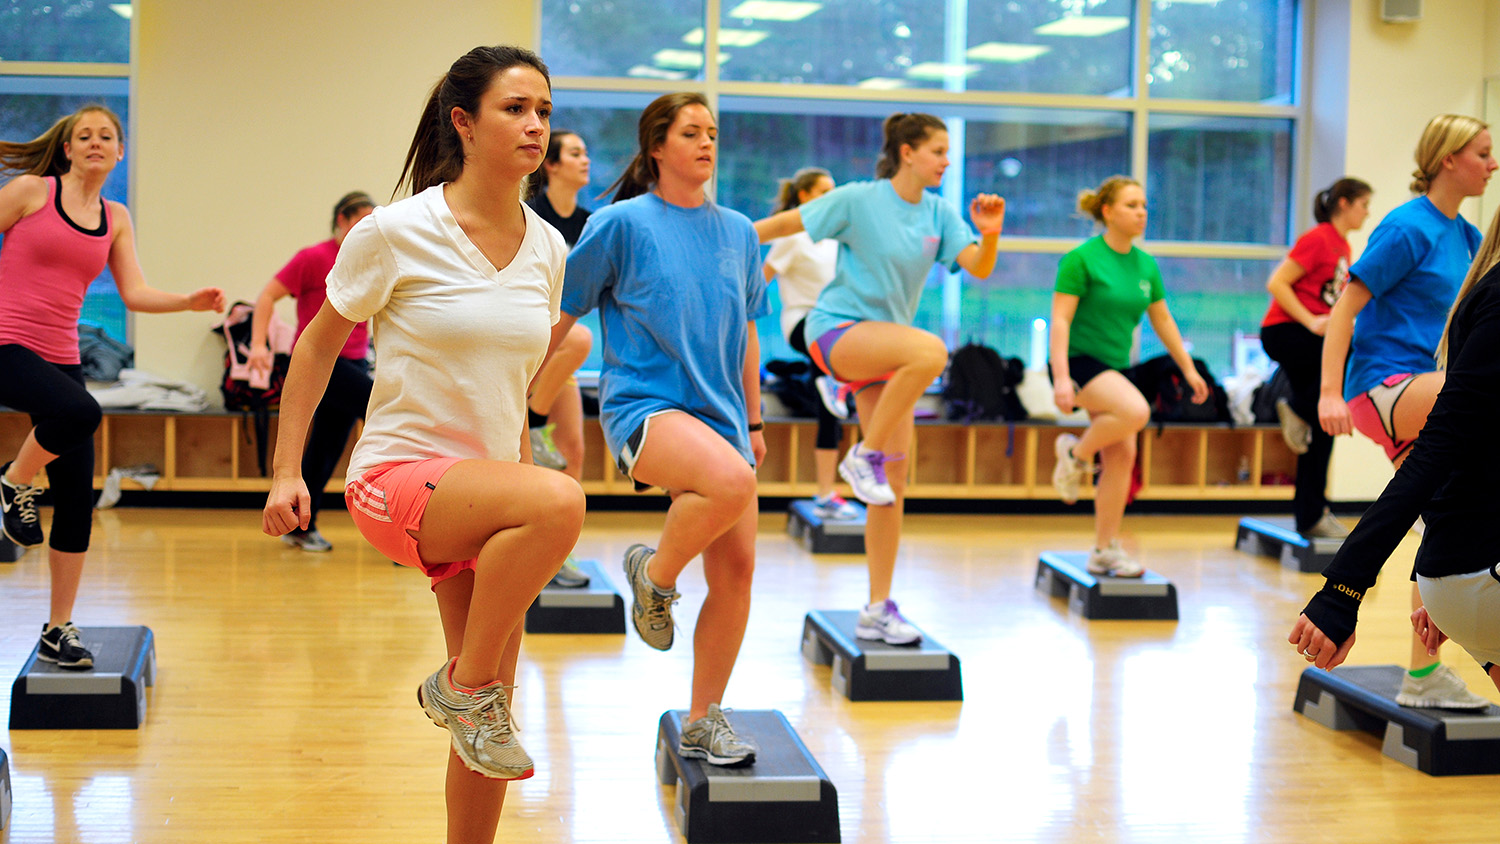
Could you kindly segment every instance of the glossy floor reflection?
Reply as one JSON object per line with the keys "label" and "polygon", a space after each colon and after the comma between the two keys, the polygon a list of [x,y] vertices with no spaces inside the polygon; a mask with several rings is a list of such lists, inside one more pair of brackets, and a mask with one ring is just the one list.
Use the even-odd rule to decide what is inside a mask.
{"label": "glossy floor reflection", "polygon": [[[808,556],[784,536],[781,516],[763,518],[755,601],[750,627],[726,706],[784,711],[838,788],[844,841],[873,843],[1034,842],[1494,841],[1486,811],[1500,782],[1494,777],[1433,779],[1383,757],[1374,737],[1333,733],[1290,712],[1301,662],[1283,642],[1290,623],[1320,580],[1232,550],[1233,517],[1131,517],[1127,545],[1179,587],[1181,622],[1086,622],[1031,588],[1039,551],[1083,549],[1092,529],[1083,517],[911,517],[895,594],[908,616],[962,659],[966,700],[960,703],[851,703],[830,690],[828,669],[808,666],[798,653],[802,618],[809,608],[854,608],[864,595],[863,558]],[[258,534],[258,516],[248,511],[123,510],[101,512],[76,622],[82,625],[148,624],[157,632],[159,673],[141,731],[7,732],[16,805],[4,843],[441,841],[444,738],[417,708],[412,690],[444,659],[435,606],[423,579],[370,551],[342,514],[325,516],[321,529],[337,547],[330,555],[304,554]],[[519,680],[518,714],[538,775],[512,788],[498,840],[537,842],[667,842],[681,840],[671,820],[673,792],[656,785],[651,757],[660,712],[686,706],[690,651],[655,652],[631,636],[529,636]],[[5,698],[46,614],[45,555],[33,551],[16,564],[0,564],[0,695]],[[1416,542],[1408,541],[1364,610],[1355,663],[1399,662],[1405,658],[1406,575]],[[603,559],[612,575],[627,545],[655,538],[659,514],[591,515],[579,552]],[[695,566],[682,580],[678,624],[690,632],[704,589]],[[1481,695],[1498,697],[1476,666],[1455,648],[1447,658]]]}

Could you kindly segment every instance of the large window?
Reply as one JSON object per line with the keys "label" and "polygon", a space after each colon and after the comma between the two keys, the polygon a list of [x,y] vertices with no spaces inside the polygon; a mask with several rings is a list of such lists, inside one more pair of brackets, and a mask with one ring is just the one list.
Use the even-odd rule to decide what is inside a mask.
{"label": "large window", "polygon": [[[1172,0],[825,0],[541,0],[541,51],[553,71],[558,126],[580,131],[589,145],[597,194],[616,177],[635,148],[635,120],[645,102],[668,90],[701,90],[718,109],[722,142],[715,198],[755,219],[768,213],[779,180],[808,165],[824,166],[839,182],[872,178],[883,118],[894,111],[930,111],[948,122],[954,159],[941,191],[945,199],[963,206],[980,191],[1003,194],[1009,206],[997,269],[984,280],[933,268],[916,321],[954,345],[974,338],[1026,359],[1037,319],[1050,317],[1052,286],[1059,256],[1097,231],[1076,209],[1076,194],[1119,172],[1146,185],[1150,220],[1142,246],[1161,262],[1169,304],[1194,352],[1228,375],[1233,334],[1255,332],[1266,307],[1264,281],[1293,235],[1299,166],[1293,144],[1303,118],[1293,84],[1298,49],[1297,0],[1195,2]],[[760,326],[766,357],[791,356],[772,316]],[[1142,333],[1143,355],[1162,349],[1149,328]]]}
{"label": "large window", "polygon": [[[127,161],[116,167],[103,189],[105,199],[129,203],[128,158],[130,154],[128,85],[131,3],[45,2],[33,0],[0,0],[0,139],[27,140],[43,133],[54,121],[88,103],[101,103],[116,113],[127,127],[126,148]],[[88,288],[80,320],[100,326],[117,339],[127,340],[127,314],[107,268]]]}

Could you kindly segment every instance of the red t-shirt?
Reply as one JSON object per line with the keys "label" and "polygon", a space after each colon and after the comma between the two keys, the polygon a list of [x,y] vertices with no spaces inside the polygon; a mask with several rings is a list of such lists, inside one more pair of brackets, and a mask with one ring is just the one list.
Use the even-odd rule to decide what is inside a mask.
{"label": "red t-shirt", "polygon": [[[299,251],[275,277],[296,300],[297,323],[296,334],[298,338],[320,309],[326,298],[326,278],[336,262],[339,247],[336,241],[330,239]],[[366,358],[369,344],[367,324],[362,322],[355,326],[338,356],[361,361]]]}
{"label": "red t-shirt", "polygon": [[[1331,223],[1321,223],[1303,235],[1289,252],[1288,258],[1304,269],[1304,275],[1292,284],[1292,288],[1300,303],[1315,315],[1328,314],[1348,282],[1351,251],[1348,243]],[[1295,321],[1273,297],[1262,323],[1262,327]]]}

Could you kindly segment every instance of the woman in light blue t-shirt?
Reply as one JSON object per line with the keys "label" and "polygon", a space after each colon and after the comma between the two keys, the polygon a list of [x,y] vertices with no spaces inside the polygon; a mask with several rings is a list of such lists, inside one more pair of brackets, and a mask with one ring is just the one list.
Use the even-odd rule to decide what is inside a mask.
{"label": "woman in light blue t-shirt", "polygon": [[[1400,467],[1420,433],[1445,382],[1445,373],[1434,370],[1434,357],[1456,295],[1482,240],[1479,230],[1458,214],[1464,198],[1482,195],[1496,166],[1490,133],[1484,123],[1463,115],[1443,114],[1430,120],[1417,145],[1411,191],[1420,195],[1389,212],[1372,233],[1362,256],[1351,266],[1349,283],[1329,314],[1324,342],[1318,415],[1321,426],[1331,437],[1358,430],[1383,448],[1395,467]],[[1457,675],[1443,665],[1418,636],[1411,637],[1411,665],[1396,700],[1402,706],[1480,709],[1489,702],[1469,692]],[[1414,611],[1423,605],[1414,583],[1411,600]]]}
{"label": "woman in light blue t-shirt", "polygon": [[664,94],[647,107],[639,120],[639,151],[622,176],[612,204],[592,215],[568,259],[561,320],[552,332],[555,347],[579,317],[599,309],[603,360],[600,384],[601,420],[606,441],[621,471],[641,489],[657,486],[669,491],[672,501],[657,548],[634,544],[625,552],[624,569],[633,593],[632,622],[644,642],[662,651],[671,647],[674,637],[672,614],[677,579],[688,563],[701,554],[708,588],[695,630],[691,700],[677,752],[718,765],[744,765],[755,761],[755,743],[736,733],[720,706],[748,621],[758,513],[755,467],[765,453],[759,391],[759,345],[753,321],[768,312],[759,245],[749,219],[708,199],[704,188],[715,173],[718,126],[703,96],[693,93]]}
{"label": "woman in light blue t-shirt", "polygon": [[874,181],[848,184],[806,204],[759,221],[755,226],[762,243],[804,231],[815,241],[832,238],[840,242],[835,276],[807,317],[804,330],[809,352],[819,367],[854,391],[864,436],[838,466],[858,498],[869,504],[865,537],[870,578],[869,604],[861,610],[856,630],[858,638],[910,645],[921,640],[919,631],[904,620],[889,595],[900,536],[906,476],[905,452],[912,442],[914,405],[947,365],[948,351],[941,338],[912,326],[921,289],[934,263],[983,278],[993,271],[1005,205],[1000,197],[982,193],[970,203],[970,215],[983,236],[977,240],[958,210],[927,190],[939,186],[948,163],[949,136],[943,121],[929,114],[895,114],[885,120],[883,146]]}

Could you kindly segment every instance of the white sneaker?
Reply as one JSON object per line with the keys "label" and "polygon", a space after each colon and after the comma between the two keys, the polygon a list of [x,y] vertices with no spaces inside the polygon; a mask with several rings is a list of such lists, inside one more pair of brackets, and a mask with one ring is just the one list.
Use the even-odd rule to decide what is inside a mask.
{"label": "white sneaker", "polygon": [[839,394],[839,383],[830,376],[823,375],[816,378],[814,384],[824,406],[833,416],[839,419],[846,419],[849,415],[848,404]]}
{"label": "white sneaker", "polygon": [[1405,707],[1455,709],[1467,710],[1484,709],[1490,705],[1490,701],[1469,691],[1462,679],[1446,665],[1439,665],[1434,671],[1422,678],[1413,678],[1408,671],[1404,674],[1401,688],[1395,700],[1398,704]]}
{"label": "white sneaker", "polygon": [[1111,541],[1105,549],[1094,548],[1090,553],[1086,566],[1090,573],[1101,576],[1121,578],[1137,578],[1143,576],[1144,568],[1126,553],[1117,539]]}
{"label": "white sneaker", "polygon": [[1055,441],[1054,447],[1056,462],[1052,479],[1055,488],[1064,504],[1075,504],[1079,498],[1081,485],[1087,469],[1084,463],[1073,456],[1071,450],[1079,442],[1079,438],[1071,434],[1061,434]]}
{"label": "white sneaker", "polygon": [[894,645],[907,645],[921,642],[921,633],[903,618],[894,600],[888,600],[868,605],[860,610],[856,630],[856,637],[862,640],[879,641]]}
{"label": "white sneaker", "polygon": [[1310,425],[1293,410],[1286,399],[1282,398],[1276,400],[1275,407],[1284,440],[1289,449],[1297,456],[1307,452],[1311,442],[1312,432]]}
{"label": "white sneaker", "polygon": [[889,484],[884,467],[885,456],[883,452],[865,449],[861,441],[851,448],[839,464],[839,474],[850,484],[855,495],[866,504],[878,506],[892,505],[895,501],[895,495]]}

